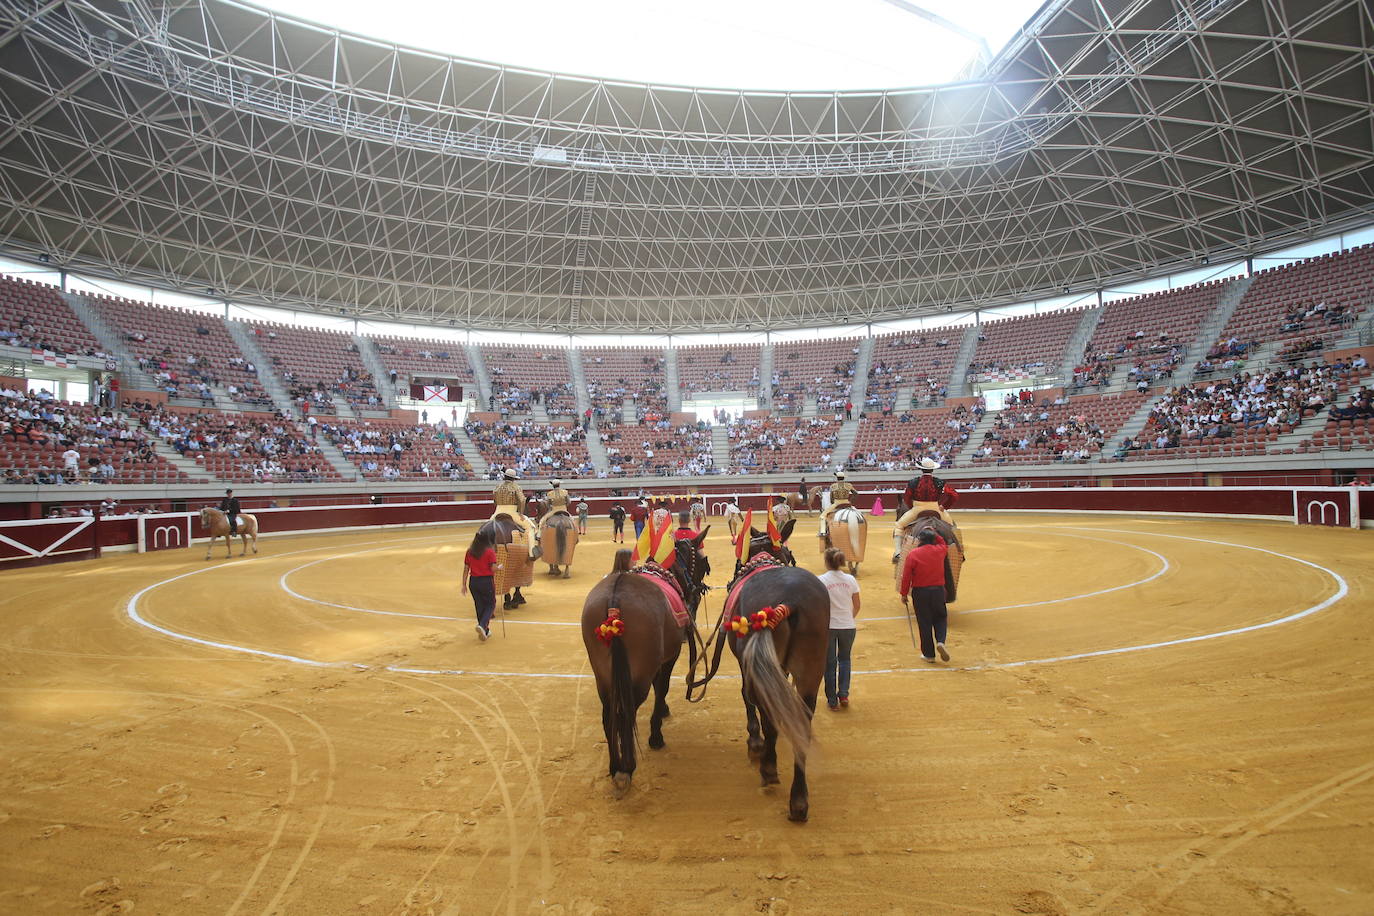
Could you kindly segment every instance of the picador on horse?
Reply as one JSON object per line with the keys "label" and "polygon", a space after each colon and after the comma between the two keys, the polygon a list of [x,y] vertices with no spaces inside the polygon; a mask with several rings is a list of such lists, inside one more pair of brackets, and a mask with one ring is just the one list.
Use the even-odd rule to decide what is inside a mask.
{"label": "picador on horse", "polygon": [[859,494],[856,488],[846,482],[844,471],[838,471],[834,473],[835,481],[830,487],[830,504],[821,517],[819,535],[823,539],[829,537],[829,522],[838,509],[850,505],[853,498]]}
{"label": "picador on horse", "polygon": [[894,530],[894,558],[899,555],[902,537],[907,528],[915,522],[922,511],[932,510],[937,512],[943,521],[953,524],[947,510],[958,501],[958,493],[943,479],[934,475],[941,465],[928,456],[920,461],[921,474],[908,482],[903,495],[903,503],[909,507],[897,520]]}
{"label": "picador on horse", "polygon": [[503,482],[496,487],[491,496],[495,507],[491,518],[495,519],[501,516],[506,516],[526,533],[529,556],[536,558],[540,555],[537,541],[538,529],[523,513],[522,508],[525,503],[525,496],[521,487],[515,482],[518,478],[518,473],[512,468],[506,468],[503,473]]}

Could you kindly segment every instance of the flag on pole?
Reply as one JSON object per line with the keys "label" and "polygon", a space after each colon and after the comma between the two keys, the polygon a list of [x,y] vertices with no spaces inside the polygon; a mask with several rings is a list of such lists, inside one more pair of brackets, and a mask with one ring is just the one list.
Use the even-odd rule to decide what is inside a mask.
{"label": "flag on pole", "polygon": [[781,535],[774,516],[773,508],[771,505],[768,509],[767,526],[767,533],[773,545],[776,547],[781,545]]}
{"label": "flag on pole", "polygon": [[636,541],[631,560],[632,565],[637,565],[652,557],[652,543],[654,522],[652,513],[645,520],[644,528]]}
{"label": "flag on pole", "polygon": [[752,510],[747,510],[744,516],[743,523],[735,540],[735,552],[738,561],[743,562],[750,536],[752,521]]}
{"label": "flag on pole", "polygon": [[662,527],[654,536],[652,551],[652,557],[660,566],[667,567],[673,565],[676,555],[675,547],[676,541],[669,533],[673,523],[671,511],[664,518]]}

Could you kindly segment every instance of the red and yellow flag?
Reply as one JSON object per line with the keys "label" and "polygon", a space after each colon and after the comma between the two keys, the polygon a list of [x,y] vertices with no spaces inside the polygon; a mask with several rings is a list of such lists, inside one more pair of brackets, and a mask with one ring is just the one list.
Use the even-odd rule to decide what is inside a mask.
{"label": "red and yellow flag", "polygon": [[637,565],[652,557],[653,517],[652,512],[646,519],[643,529],[636,541],[631,560],[632,565]]}
{"label": "red and yellow flag", "polygon": [[743,562],[745,553],[750,537],[752,521],[752,510],[746,510],[741,527],[736,537],[734,546],[737,560]]}
{"label": "red and yellow flag", "polygon": [[673,523],[671,512],[665,516],[662,528],[654,535],[651,556],[660,566],[669,567],[675,562],[676,554],[675,546],[676,540],[670,533]]}
{"label": "red and yellow flag", "polygon": [[767,533],[772,543],[775,547],[780,546],[781,542],[781,535],[774,516],[773,507],[769,506],[768,510],[767,527]]}

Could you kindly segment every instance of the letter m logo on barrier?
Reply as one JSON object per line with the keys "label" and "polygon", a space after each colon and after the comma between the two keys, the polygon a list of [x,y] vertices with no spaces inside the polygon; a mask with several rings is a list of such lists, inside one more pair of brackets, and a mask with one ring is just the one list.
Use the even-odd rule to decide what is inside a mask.
{"label": "letter m logo on barrier", "polygon": [[165,515],[139,517],[139,541],[138,548],[140,552],[191,547],[192,536],[191,519],[187,516],[174,516]]}
{"label": "letter m logo on barrier", "polygon": [[[1339,504],[1331,500],[1313,500],[1308,501],[1306,508],[1306,520],[1307,524],[1342,525],[1341,512]],[[1329,509],[1332,518],[1328,521],[1327,513]]]}

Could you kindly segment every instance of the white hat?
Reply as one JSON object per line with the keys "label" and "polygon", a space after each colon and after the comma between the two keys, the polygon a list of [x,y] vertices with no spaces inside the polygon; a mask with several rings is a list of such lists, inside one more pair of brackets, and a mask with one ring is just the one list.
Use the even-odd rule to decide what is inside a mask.
{"label": "white hat", "polygon": [[518,474],[516,470],[508,467],[504,470],[503,475],[507,480],[514,480],[518,479]]}
{"label": "white hat", "polygon": [[561,486],[562,482],[561,479],[553,478],[550,482],[552,486],[557,487]]}
{"label": "white hat", "polygon": [[927,456],[921,459],[919,465],[924,472],[932,472],[940,467],[940,463],[937,461]]}
{"label": "white hat", "polygon": [[834,475],[837,480],[844,480],[845,476],[844,472],[840,471],[836,471]]}

